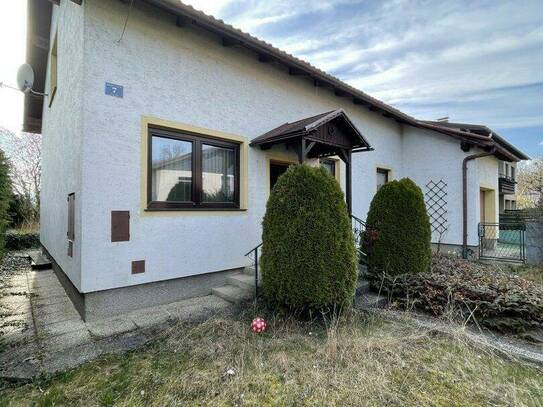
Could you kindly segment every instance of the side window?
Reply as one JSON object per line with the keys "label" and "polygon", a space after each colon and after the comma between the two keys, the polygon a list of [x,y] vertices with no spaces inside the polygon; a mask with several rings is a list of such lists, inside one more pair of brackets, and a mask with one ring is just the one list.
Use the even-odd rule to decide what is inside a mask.
{"label": "side window", "polygon": [[68,256],[73,257],[73,243],[75,239],[75,195],[76,194],[72,193],[68,195],[68,221],[67,228],[68,250]]}
{"label": "side window", "polygon": [[57,90],[57,78],[58,74],[57,65],[57,50],[58,48],[57,43],[58,33],[56,33],[53,42],[50,55],[50,60],[49,83],[49,107],[51,107],[54,98]]}
{"label": "side window", "polygon": [[377,190],[378,190],[389,181],[389,174],[390,170],[379,168],[377,168],[377,178],[376,176],[377,182]]}
{"label": "side window", "polygon": [[321,167],[322,167],[334,177],[336,176],[336,161],[332,159],[320,159],[320,163]]}

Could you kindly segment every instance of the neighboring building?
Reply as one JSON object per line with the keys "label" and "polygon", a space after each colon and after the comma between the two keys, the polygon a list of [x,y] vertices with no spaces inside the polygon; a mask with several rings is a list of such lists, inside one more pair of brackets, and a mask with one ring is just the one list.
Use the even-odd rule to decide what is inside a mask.
{"label": "neighboring building", "polygon": [[[373,194],[386,182],[404,177],[411,177],[424,191],[433,228],[432,240],[455,250],[463,247],[477,253],[479,221],[498,221],[500,161],[515,162],[526,157],[500,138],[418,120],[261,41],[174,0],[145,0],[132,3],[115,0],[63,0],[57,1],[29,0],[28,62],[36,69],[36,87],[50,95],[41,100],[27,95],[25,102],[25,129],[43,132],[43,171],[41,205],[41,243],[53,260],[58,274],[84,318],[94,319],[132,309],[206,294],[249,262],[244,254],[260,243],[262,219],[271,186],[290,164],[300,162],[325,166],[341,184],[352,214],[365,219]],[[466,180],[463,184],[463,163],[466,158]]]}
{"label": "neighboring building", "polygon": [[511,161],[506,161],[500,160],[498,170],[499,181],[498,184],[498,201],[499,213],[502,214],[507,210],[513,210],[517,209],[516,187],[516,164],[518,160],[527,160],[530,158],[508,142],[494,131],[484,125],[477,124],[457,123],[453,123],[446,121],[425,121],[426,123],[438,125],[480,135],[489,137],[496,141],[497,144],[506,148],[513,153],[517,160]]}

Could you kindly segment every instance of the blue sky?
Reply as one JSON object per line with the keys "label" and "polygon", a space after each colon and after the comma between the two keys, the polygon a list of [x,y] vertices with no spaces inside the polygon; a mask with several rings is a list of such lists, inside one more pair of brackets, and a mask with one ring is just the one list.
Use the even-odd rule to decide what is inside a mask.
{"label": "blue sky", "polygon": [[543,156],[543,1],[473,1],[337,0],[325,1],[187,0],[190,4],[305,60],[358,88],[420,119],[434,119],[448,115],[451,121],[486,124],[533,157]]}

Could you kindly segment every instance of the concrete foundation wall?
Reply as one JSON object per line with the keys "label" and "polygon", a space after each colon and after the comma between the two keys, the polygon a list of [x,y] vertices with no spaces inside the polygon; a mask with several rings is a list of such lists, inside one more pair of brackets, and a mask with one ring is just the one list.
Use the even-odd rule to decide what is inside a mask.
{"label": "concrete foundation wall", "polygon": [[139,285],[89,293],[84,295],[84,321],[91,321],[98,320],[142,308],[165,304],[201,296],[210,295],[212,288],[223,286],[230,275],[240,272],[241,268],[225,271],[205,274]]}

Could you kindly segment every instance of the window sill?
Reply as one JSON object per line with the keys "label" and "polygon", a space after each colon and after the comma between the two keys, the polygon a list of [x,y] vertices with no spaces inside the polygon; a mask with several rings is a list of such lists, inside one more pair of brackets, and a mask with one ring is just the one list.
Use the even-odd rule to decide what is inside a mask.
{"label": "window sill", "polygon": [[244,212],[248,209],[237,208],[147,208],[143,210],[146,212]]}

